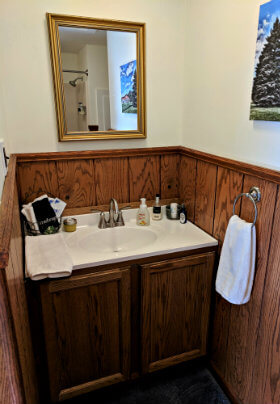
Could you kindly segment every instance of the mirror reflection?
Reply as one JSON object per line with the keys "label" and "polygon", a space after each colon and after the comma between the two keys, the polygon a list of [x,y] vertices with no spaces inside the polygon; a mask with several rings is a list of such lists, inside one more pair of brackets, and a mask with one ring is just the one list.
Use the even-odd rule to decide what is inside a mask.
{"label": "mirror reflection", "polygon": [[114,31],[99,29],[59,26],[59,30],[64,96],[64,111],[67,128],[67,132],[85,132],[108,131],[138,130],[137,109],[137,43],[136,33],[119,31]]}

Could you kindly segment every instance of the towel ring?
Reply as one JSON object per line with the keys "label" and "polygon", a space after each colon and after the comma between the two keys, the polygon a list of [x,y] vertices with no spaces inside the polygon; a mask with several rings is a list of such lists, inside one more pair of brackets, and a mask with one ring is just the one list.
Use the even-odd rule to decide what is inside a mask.
{"label": "towel ring", "polygon": [[252,226],[254,226],[255,225],[257,220],[258,212],[257,208],[256,203],[260,201],[261,197],[261,193],[259,188],[254,186],[254,187],[251,188],[248,193],[242,193],[237,196],[234,201],[233,208],[233,215],[235,215],[235,209],[237,201],[243,196],[245,196],[251,200],[253,202],[255,210],[255,215],[254,220]]}

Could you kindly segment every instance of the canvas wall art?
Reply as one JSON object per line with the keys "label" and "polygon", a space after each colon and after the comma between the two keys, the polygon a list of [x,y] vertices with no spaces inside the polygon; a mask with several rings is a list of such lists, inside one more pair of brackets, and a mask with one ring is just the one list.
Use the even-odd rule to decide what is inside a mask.
{"label": "canvas wall art", "polygon": [[280,121],[280,0],[272,0],[260,6],[257,42],[255,58],[255,66],[250,113],[250,120]]}
{"label": "canvas wall art", "polygon": [[135,60],[120,66],[121,95],[122,113],[137,113],[137,93],[136,60]]}

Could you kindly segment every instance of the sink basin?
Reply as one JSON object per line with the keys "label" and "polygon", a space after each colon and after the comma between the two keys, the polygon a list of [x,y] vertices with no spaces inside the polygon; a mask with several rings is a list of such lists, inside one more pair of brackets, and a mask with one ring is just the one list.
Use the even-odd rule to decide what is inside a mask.
{"label": "sink basin", "polygon": [[156,233],[151,230],[144,228],[115,227],[101,230],[94,231],[88,234],[76,234],[78,238],[77,241],[79,248],[91,252],[107,253],[108,252],[124,252],[139,249],[151,244],[156,241],[157,237]]}
{"label": "sink basin", "polygon": [[68,247],[73,263],[73,269],[87,268],[97,266],[160,255],[181,251],[194,250],[192,249],[218,245],[217,241],[190,222],[183,225],[177,221],[169,220],[164,216],[162,220],[158,221],[151,221],[150,226],[136,226],[136,220],[137,208],[123,211],[125,226],[112,228],[100,229],[98,227],[100,217],[99,213],[86,214],[77,216],[77,231],[73,233],[61,232]]}

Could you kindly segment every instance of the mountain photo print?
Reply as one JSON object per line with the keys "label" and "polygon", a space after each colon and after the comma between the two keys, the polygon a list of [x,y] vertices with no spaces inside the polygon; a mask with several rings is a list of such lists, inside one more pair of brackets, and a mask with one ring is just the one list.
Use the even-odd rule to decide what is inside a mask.
{"label": "mountain photo print", "polygon": [[122,113],[137,113],[137,85],[136,64],[136,60],[135,60],[120,66],[121,93]]}
{"label": "mountain photo print", "polygon": [[260,6],[259,23],[255,59],[255,66],[250,113],[250,120],[276,121],[280,121],[280,0],[272,0]]}

